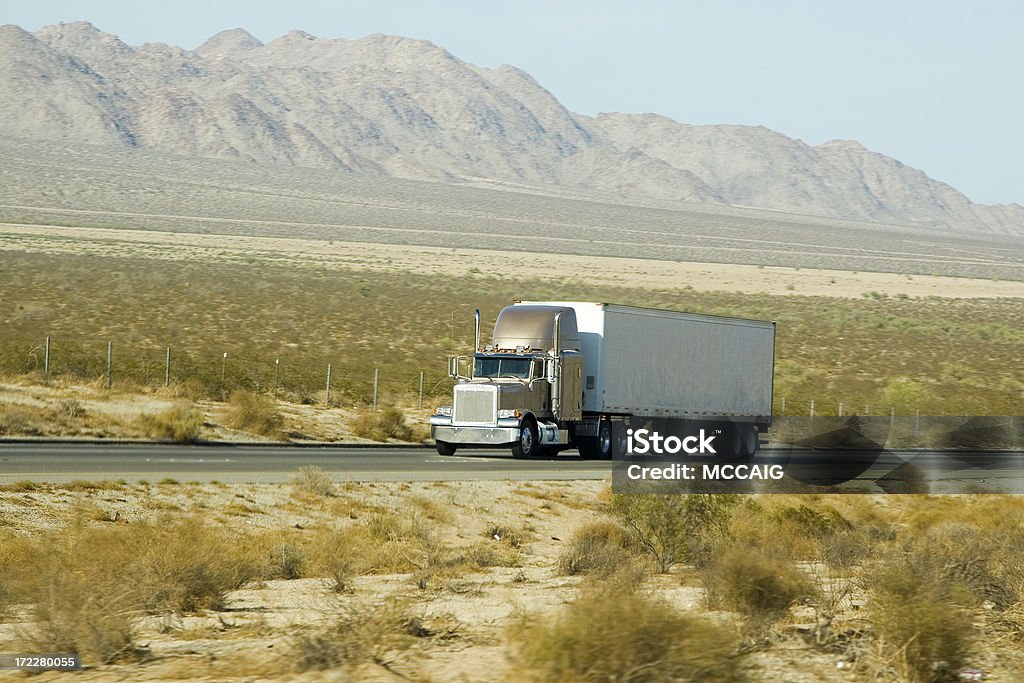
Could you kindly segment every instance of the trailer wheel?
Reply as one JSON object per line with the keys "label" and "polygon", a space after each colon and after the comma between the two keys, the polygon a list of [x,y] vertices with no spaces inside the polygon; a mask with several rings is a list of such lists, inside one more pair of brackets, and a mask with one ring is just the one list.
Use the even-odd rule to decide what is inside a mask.
{"label": "trailer wheel", "polygon": [[518,441],[513,444],[511,449],[513,457],[518,458],[532,458],[538,456],[541,451],[538,430],[536,424],[530,417],[523,420],[520,426]]}
{"label": "trailer wheel", "polygon": [[600,459],[608,460],[612,458],[614,450],[614,432],[612,422],[608,419],[603,419],[600,423],[598,431],[597,444],[597,454]]}
{"label": "trailer wheel", "polygon": [[754,457],[759,449],[759,434],[757,428],[752,425],[748,425],[745,427],[744,438],[744,456],[750,458]]}
{"label": "trailer wheel", "polygon": [[453,456],[456,452],[456,446],[452,443],[441,441],[436,441],[436,448],[439,455],[446,456]]}

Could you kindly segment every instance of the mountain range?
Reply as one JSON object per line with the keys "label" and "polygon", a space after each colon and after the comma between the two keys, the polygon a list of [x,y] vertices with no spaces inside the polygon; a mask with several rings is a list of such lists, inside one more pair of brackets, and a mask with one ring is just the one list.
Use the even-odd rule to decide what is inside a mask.
{"label": "mountain range", "polygon": [[621,196],[775,209],[780,211],[928,227],[944,231],[1024,234],[1024,206],[976,204],[947,184],[850,140],[812,146],[763,127],[728,125],[689,125],[655,114],[610,113],[591,117],[571,112],[524,71],[505,65],[492,69],[475,66],[427,41],[377,34],[356,40],[323,39],[295,30],[265,45],[240,28],[219,33],[193,51],[154,42],[133,47],[85,22],[52,25],[33,33],[12,25],[0,26],[0,134],[8,137],[117,146],[180,155],[331,169],[343,172],[457,183],[482,179],[582,188]]}

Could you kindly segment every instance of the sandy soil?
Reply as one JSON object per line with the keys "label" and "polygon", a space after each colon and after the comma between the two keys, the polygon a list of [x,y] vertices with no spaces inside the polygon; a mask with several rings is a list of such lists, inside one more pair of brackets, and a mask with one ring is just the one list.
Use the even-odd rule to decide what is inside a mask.
{"label": "sandy soil", "polygon": [[168,259],[265,259],[280,263],[308,263],[313,260],[323,266],[393,272],[460,275],[470,274],[497,275],[512,273],[520,276],[556,280],[584,280],[595,283],[657,289],[693,287],[697,291],[731,291],[788,295],[812,295],[858,298],[870,292],[917,297],[935,296],[963,298],[1024,297],[1024,282],[933,276],[782,267],[700,263],[553,254],[411,246],[299,239],[196,234],[153,231],[0,224],[7,239],[0,241],[0,249],[58,253],[122,255],[127,244],[135,255]]}

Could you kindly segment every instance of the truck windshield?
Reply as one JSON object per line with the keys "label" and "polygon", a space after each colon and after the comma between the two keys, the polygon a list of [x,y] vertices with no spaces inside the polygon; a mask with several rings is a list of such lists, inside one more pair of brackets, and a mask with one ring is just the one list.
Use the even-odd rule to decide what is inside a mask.
{"label": "truck windshield", "polygon": [[493,378],[509,377],[527,380],[530,376],[531,358],[490,358],[476,357],[473,374],[474,378]]}

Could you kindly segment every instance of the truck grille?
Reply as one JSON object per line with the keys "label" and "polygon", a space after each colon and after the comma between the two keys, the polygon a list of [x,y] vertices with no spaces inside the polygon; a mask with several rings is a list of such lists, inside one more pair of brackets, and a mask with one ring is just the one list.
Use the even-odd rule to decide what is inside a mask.
{"label": "truck grille", "polygon": [[493,426],[497,424],[497,388],[492,385],[468,385],[456,385],[454,393],[453,424],[459,425],[482,426]]}

